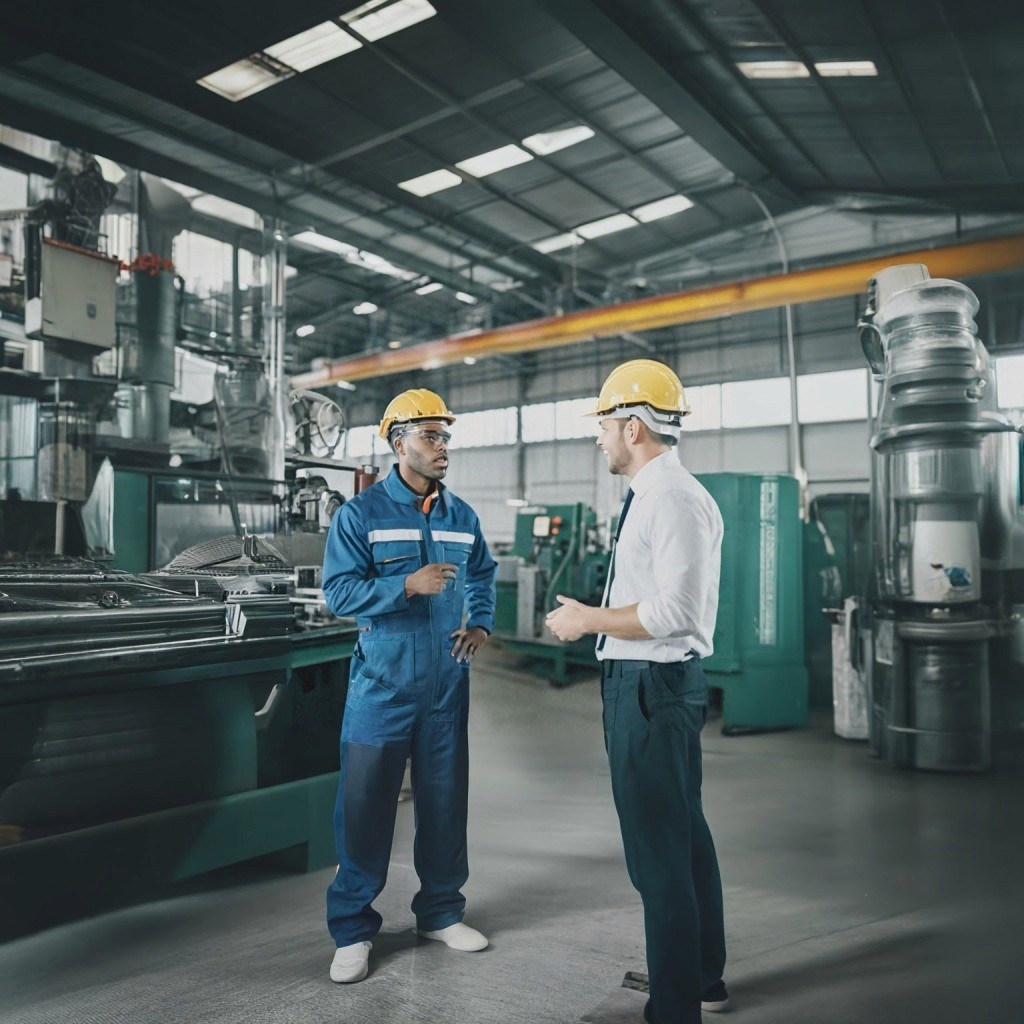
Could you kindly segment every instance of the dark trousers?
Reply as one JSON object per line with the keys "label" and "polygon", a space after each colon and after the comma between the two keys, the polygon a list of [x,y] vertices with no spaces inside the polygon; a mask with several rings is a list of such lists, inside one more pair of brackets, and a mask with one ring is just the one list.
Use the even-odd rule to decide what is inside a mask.
{"label": "dark trousers", "polygon": [[603,661],[602,680],[605,740],[629,876],[643,901],[650,990],[646,1015],[653,1024],[700,1024],[700,992],[722,978],[726,959],[721,882],[716,853],[701,803],[702,774],[700,732],[707,715],[707,681],[696,657],[683,663],[663,664],[638,661]]}
{"label": "dark trousers", "polygon": [[349,698],[342,727],[339,788],[334,815],[339,869],[327,893],[328,928],[339,947],[374,938],[382,924],[381,915],[371,906],[385,886],[392,847],[398,802],[407,758],[411,759],[415,825],[414,864],[422,886],[411,904],[421,930],[439,930],[462,921],[465,903],[461,890],[468,878],[467,840],[468,772],[468,691],[465,686],[456,708],[437,712],[414,704],[374,705]]}

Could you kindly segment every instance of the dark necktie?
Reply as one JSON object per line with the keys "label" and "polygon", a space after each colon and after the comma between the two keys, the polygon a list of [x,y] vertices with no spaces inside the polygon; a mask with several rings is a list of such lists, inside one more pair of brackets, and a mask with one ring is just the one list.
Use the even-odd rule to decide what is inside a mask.
{"label": "dark necktie", "polygon": [[[619,538],[634,495],[631,487],[627,492],[618,522],[610,556],[609,569],[609,574],[601,606],[606,607],[610,597],[611,587],[614,576],[616,549]],[[606,634],[600,634],[596,648],[597,652],[603,650],[607,638]]]}

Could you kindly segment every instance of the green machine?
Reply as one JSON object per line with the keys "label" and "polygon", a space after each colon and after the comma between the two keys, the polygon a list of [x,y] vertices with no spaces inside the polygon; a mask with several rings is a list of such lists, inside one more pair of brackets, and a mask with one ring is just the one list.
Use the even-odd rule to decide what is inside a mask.
{"label": "green machine", "polygon": [[567,683],[569,666],[594,666],[593,638],[585,638],[568,645],[559,642],[545,627],[545,616],[555,605],[556,595],[562,594],[590,604],[599,604],[602,598],[609,565],[608,523],[599,523],[595,512],[583,503],[524,508],[517,514],[514,546],[511,555],[497,557],[495,632],[507,647],[549,666],[551,682],[558,687]]}
{"label": "green machine", "polygon": [[338,777],[338,735],[347,689],[347,669],[358,632],[347,619],[316,629],[297,629],[294,605],[275,566],[237,559],[219,576],[201,569],[137,576],[75,558],[0,563],[0,870],[0,941],[140,897],[151,898],[167,885],[233,863],[271,854],[280,867],[309,871],[335,863],[332,814]]}
{"label": "green machine", "polygon": [[802,555],[802,523],[799,513],[799,488],[795,478],[773,475],[718,473],[697,476],[718,504],[724,521],[719,608],[712,656],[703,663],[711,687],[721,690],[723,732],[805,725],[808,717],[808,674],[804,659],[804,605]]}
{"label": "green machine", "polygon": [[[808,674],[804,659],[804,614],[802,530],[797,481],[791,477],[724,473],[698,476],[719,505],[724,522],[719,612],[714,640],[715,654],[703,663],[712,688],[721,691],[723,731],[800,726],[808,720]],[[509,648],[548,663],[550,680],[557,686],[566,683],[568,665],[595,666],[593,637],[563,646],[544,629],[544,617],[559,592],[590,604],[600,603],[609,566],[612,521],[600,522],[594,511],[582,504],[523,509],[518,515],[513,553],[498,559],[496,632]]]}

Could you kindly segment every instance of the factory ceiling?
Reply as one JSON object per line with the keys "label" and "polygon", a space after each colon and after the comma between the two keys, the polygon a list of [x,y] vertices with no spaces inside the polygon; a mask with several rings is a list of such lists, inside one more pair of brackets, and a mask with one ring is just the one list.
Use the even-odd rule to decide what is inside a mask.
{"label": "factory ceiling", "polygon": [[966,226],[991,229],[1024,213],[1024,75],[1019,57],[1024,37],[1024,7],[993,0],[807,3],[802,0],[397,0],[276,3],[233,0],[123,5],[41,1],[4,5],[0,55],[0,121],[166,177],[280,219],[291,236],[298,275],[289,285],[290,327],[313,323],[318,330],[291,342],[295,370],[321,355],[334,356],[668,290],[689,281],[779,266],[766,214],[779,220],[797,264],[955,234]]}

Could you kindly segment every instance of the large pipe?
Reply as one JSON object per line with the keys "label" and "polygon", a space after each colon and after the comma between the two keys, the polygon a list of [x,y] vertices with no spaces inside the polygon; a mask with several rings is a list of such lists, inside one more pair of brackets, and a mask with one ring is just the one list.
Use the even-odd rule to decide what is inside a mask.
{"label": "large pipe", "polygon": [[327,362],[322,368],[292,378],[294,387],[315,388],[337,383],[431,369],[459,362],[468,356],[480,357],[540,350],[635,331],[641,331],[770,308],[856,295],[865,291],[867,281],[879,271],[896,263],[925,263],[935,277],[969,277],[1024,267],[1024,234],[1002,238],[890,255],[826,267],[712,286],[531,321],[482,332],[455,335],[405,349],[391,350]]}

